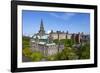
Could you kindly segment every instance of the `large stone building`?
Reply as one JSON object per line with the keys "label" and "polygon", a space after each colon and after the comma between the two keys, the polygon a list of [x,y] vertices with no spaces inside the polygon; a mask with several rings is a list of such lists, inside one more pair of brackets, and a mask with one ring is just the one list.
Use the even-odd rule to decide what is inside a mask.
{"label": "large stone building", "polygon": [[44,54],[44,56],[49,56],[54,54],[58,54],[57,53],[62,51],[64,49],[64,45],[58,45],[53,42],[53,40],[58,39],[58,40],[65,39],[71,39],[78,43],[80,43],[84,40],[87,41],[85,40],[89,40],[89,35],[84,35],[83,33],[79,33],[75,34],[75,33],[72,34],[67,31],[67,32],[62,31],[64,32],[59,31],[53,32],[53,30],[51,30],[51,32],[49,34],[45,33],[44,26],[43,27],[43,22],[41,19],[40,30],[39,29],[38,33],[34,34],[32,37],[30,41],[31,47],[31,49],[33,52],[38,51]]}
{"label": "large stone building", "polygon": [[48,56],[56,54],[59,52],[60,52],[64,49],[64,45],[58,45],[53,42],[53,39],[51,35],[50,34],[46,34],[44,29],[43,22],[44,21],[41,21],[40,28],[39,32],[38,33],[33,35],[30,41],[31,49],[33,52],[37,52],[36,51],[40,52],[44,54],[44,56]]}
{"label": "large stone building", "polygon": [[71,39],[72,34],[69,34],[67,30],[67,32],[62,31],[64,32],[59,31],[53,32],[53,29],[50,34],[51,35],[53,39],[60,39],[58,40],[65,39]]}

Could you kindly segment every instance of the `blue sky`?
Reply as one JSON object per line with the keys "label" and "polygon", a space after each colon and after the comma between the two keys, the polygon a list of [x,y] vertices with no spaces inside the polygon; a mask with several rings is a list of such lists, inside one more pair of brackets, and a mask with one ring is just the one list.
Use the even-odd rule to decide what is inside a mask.
{"label": "blue sky", "polygon": [[89,34],[90,32],[90,14],[88,13],[83,13],[67,12],[51,12],[37,11],[23,10],[22,13],[22,17],[23,31],[23,35],[25,35],[29,36],[33,35],[39,31],[41,19],[42,19],[44,24],[44,28],[46,32],[50,32],[51,30],[55,31],[59,30],[57,31],[62,31],[66,32],[67,30],[71,33],[75,33],[82,32]]}

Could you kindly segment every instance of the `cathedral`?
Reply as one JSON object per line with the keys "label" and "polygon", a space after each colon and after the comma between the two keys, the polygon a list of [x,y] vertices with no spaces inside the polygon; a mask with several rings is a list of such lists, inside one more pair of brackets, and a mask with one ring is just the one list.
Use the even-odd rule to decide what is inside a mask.
{"label": "cathedral", "polygon": [[44,56],[48,56],[56,54],[59,52],[60,52],[64,49],[64,45],[59,44],[58,46],[57,44],[53,42],[53,40],[58,39],[58,40],[65,39],[72,39],[79,44],[83,41],[86,40],[84,41],[89,40],[89,35],[84,35],[83,33],[79,33],[75,34],[75,33],[72,34],[67,31],[67,32],[62,31],[64,32],[59,31],[53,32],[53,30],[50,30],[52,31],[48,34],[46,33],[44,27],[42,19],[40,25],[40,31],[39,29],[38,33],[34,34],[30,40],[31,50],[34,52],[38,51],[39,52],[43,53]]}
{"label": "cathedral", "polygon": [[43,22],[41,19],[40,29],[37,34],[34,34],[31,39],[30,41],[31,49],[33,52],[37,52],[35,51],[41,52],[44,56],[48,56],[56,54],[59,52],[60,52],[64,49],[64,45],[58,45],[53,42],[53,39],[51,35],[46,33],[45,32],[43,24]]}

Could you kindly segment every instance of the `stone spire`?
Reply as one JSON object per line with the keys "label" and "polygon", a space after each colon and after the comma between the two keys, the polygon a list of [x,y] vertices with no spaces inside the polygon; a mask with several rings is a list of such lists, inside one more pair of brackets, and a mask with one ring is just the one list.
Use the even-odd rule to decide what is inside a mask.
{"label": "stone spire", "polygon": [[41,19],[40,30],[43,31],[44,31],[43,21]]}
{"label": "stone spire", "polygon": [[39,33],[40,36],[42,36],[46,33],[45,32],[43,24],[43,21],[41,20],[40,28]]}

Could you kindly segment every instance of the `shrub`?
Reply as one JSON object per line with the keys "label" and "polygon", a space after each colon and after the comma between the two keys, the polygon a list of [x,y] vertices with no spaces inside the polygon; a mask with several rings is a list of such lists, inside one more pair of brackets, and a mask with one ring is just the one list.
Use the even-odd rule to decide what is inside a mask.
{"label": "shrub", "polygon": [[62,51],[62,52],[57,54],[56,57],[57,58],[59,59],[57,60],[74,60],[78,58],[78,57],[75,52],[74,52],[72,48],[68,47],[66,48]]}
{"label": "shrub", "polygon": [[22,42],[23,46],[22,44],[23,50],[25,48],[29,48],[30,46],[30,37],[23,36],[22,38]]}
{"label": "shrub", "polygon": [[82,50],[81,54],[80,59],[89,59],[90,57],[90,45],[88,44],[84,44],[86,45],[82,46],[81,50],[82,48]]}
{"label": "shrub", "polygon": [[51,56],[46,57],[47,60],[52,61],[56,60],[56,59],[55,55],[51,55]]}
{"label": "shrub", "polygon": [[31,54],[31,57],[32,61],[38,61],[42,60],[43,56],[42,53],[38,52],[35,52]]}
{"label": "shrub", "polygon": [[32,53],[30,49],[29,48],[25,48],[24,50],[23,48],[23,53],[26,57],[30,57]]}

